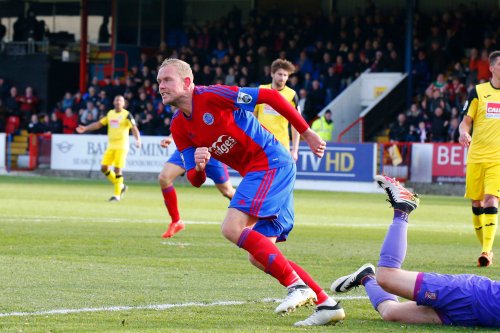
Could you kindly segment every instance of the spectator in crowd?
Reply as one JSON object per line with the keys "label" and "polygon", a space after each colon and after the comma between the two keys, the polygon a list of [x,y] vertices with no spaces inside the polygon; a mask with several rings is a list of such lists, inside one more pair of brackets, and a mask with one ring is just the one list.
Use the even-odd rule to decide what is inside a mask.
{"label": "spectator in crowd", "polygon": [[138,120],[138,128],[139,128],[142,135],[150,136],[155,134],[155,122],[154,115],[150,111],[146,109],[137,116]]}
{"label": "spectator in crowd", "polygon": [[113,99],[114,97],[113,92],[114,94],[114,90],[113,83],[110,76],[105,76],[101,87],[101,91],[105,91],[106,96],[109,98]]}
{"label": "spectator in crowd", "polygon": [[480,53],[476,48],[473,48],[470,55],[469,66],[471,78],[470,83],[474,84],[486,82],[490,79],[491,75],[489,68],[488,51],[483,49]]}
{"label": "spectator in crowd", "polygon": [[124,95],[125,91],[125,85],[124,85],[119,77],[115,77],[113,80],[111,90],[110,88],[111,92],[109,94],[109,98],[114,99],[115,96],[116,98],[116,95]]}
{"label": "spectator in crowd", "polygon": [[442,107],[436,107],[433,115],[431,121],[431,130],[430,128],[431,140],[433,142],[446,142],[447,134],[448,120],[447,120]]}
{"label": "spectator in crowd", "polygon": [[0,77],[0,100],[5,100],[9,95],[10,86],[9,85],[6,79],[2,77]]}
{"label": "spectator in crowd", "polygon": [[76,114],[74,114],[72,109],[70,108],[66,108],[62,117],[62,121],[63,131],[64,134],[74,134],[78,125],[78,118]]}
{"label": "spectator in crowd", "polygon": [[[73,104],[72,109],[74,113],[80,112],[78,111],[81,109],[82,109],[86,107],[86,103],[84,99],[83,98],[82,94],[80,91],[76,91],[73,97]],[[65,110],[65,108],[62,109]]]}
{"label": "spectator in crowd", "polygon": [[443,73],[439,73],[437,76],[436,80],[431,83],[427,88],[425,94],[429,97],[433,97],[437,95],[433,94],[437,91],[439,92],[439,96],[443,96],[447,88],[447,83],[445,79],[445,77]]}
{"label": "spectator in crowd", "polygon": [[419,122],[423,120],[423,115],[422,117],[421,111],[416,103],[413,103],[410,107],[410,109],[407,116],[407,124],[409,125],[413,125],[414,127],[418,129],[418,126]]}
{"label": "spectator in crowd", "polygon": [[397,120],[391,127],[389,133],[389,138],[391,142],[404,142],[406,139],[408,135],[408,126],[406,120],[406,116],[404,113],[400,113],[397,118]]}
{"label": "spectator in crowd", "polygon": [[18,101],[20,104],[20,108],[21,114],[26,115],[23,117],[29,117],[33,114],[37,114],[38,113],[38,109],[39,101],[38,97],[34,95],[32,86],[27,86],[25,89],[25,95],[21,96],[18,97]]}
{"label": "spectator in crowd", "polygon": [[326,110],[322,116],[317,119],[313,121],[311,127],[315,132],[319,134],[321,138],[325,141],[332,141],[333,132],[334,128],[334,123],[332,119],[332,114],[331,110]]}
{"label": "spectator in crowd", "polygon": [[[92,96],[93,94],[97,95],[98,93],[101,89],[99,82],[99,78],[96,76],[94,76],[89,84],[88,89],[89,91],[90,87],[92,87],[94,88]],[[84,98],[86,99],[85,95]]]}
{"label": "spectator in crowd", "polygon": [[24,13],[20,13],[18,16],[17,20],[14,22],[13,27],[13,41],[16,42],[23,41],[27,41],[28,38],[26,26],[26,20],[24,16]]}
{"label": "spectator in crowd", "polygon": [[428,86],[431,79],[431,72],[429,63],[427,59],[425,51],[421,50],[418,53],[418,57],[413,64],[413,72],[414,80],[416,88],[416,93],[422,95],[425,91]]}
{"label": "spectator in crowd", "polygon": [[450,81],[446,86],[444,93],[444,95],[450,105],[459,108],[463,105],[467,96],[467,91],[464,84],[460,82],[459,77],[452,77]]}
{"label": "spectator in crowd", "polygon": [[99,91],[97,100],[95,106],[99,107],[99,105],[103,104],[105,108],[106,109],[110,109],[112,105],[110,100],[107,95],[106,91],[103,89]]}
{"label": "spectator in crowd", "polygon": [[7,110],[7,116],[14,116],[19,117],[20,115],[20,106],[18,92],[17,88],[14,86],[12,86],[9,91],[10,95],[9,96],[5,98],[5,102],[4,104]]}
{"label": "spectator in crowd", "polygon": [[74,98],[70,91],[66,91],[66,92],[61,102],[61,108],[64,109],[69,108],[73,108],[74,104]]}
{"label": "spectator in crowd", "polygon": [[454,143],[458,143],[459,141],[459,119],[455,117],[456,118],[451,118],[448,129],[447,134],[447,142]]}
{"label": "spectator in crowd", "polygon": [[427,127],[425,122],[424,121],[420,121],[418,124],[418,132],[419,138],[418,142],[423,143],[428,142],[429,140],[429,135]]}
{"label": "spectator in crowd", "polygon": [[85,103],[88,101],[91,101],[95,106],[97,103],[99,98],[97,94],[98,88],[95,88],[97,87],[93,85],[89,87],[87,93],[85,93],[82,97],[82,98]]}
{"label": "spectator in crowd", "polygon": [[419,142],[420,140],[420,134],[418,128],[413,124],[409,124],[408,132],[407,136],[405,140],[407,142]]}
{"label": "spectator in crowd", "polygon": [[98,37],[98,43],[108,44],[110,40],[110,36],[111,36],[108,29],[109,19],[110,18],[106,15],[104,15],[103,18],[102,22],[99,28]]}
{"label": "spectator in crowd", "polygon": [[299,91],[299,95],[298,108],[306,122],[310,124],[316,118],[317,114],[313,108],[312,109],[310,101],[309,99],[307,90],[303,88],[302,87]]}
{"label": "spectator in crowd", "polygon": [[61,134],[63,131],[63,126],[61,121],[59,120],[56,112],[52,112],[50,116],[50,120],[47,127],[47,132],[54,134]]}
{"label": "spectator in crowd", "polygon": [[321,86],[321,84],[319,80],[313,80],[312,83],[311,89],[308,93],[308,97],[310,102],[310,106],[315,114],[315,118],[320,111],[321,111],[325,104],[326,96],[324,89]]}
{"label": "spectator in crowd", "polygon": [[97,120],[98,118],[98,110],[92,101],[88,100],[86,103],[86,108],[79,111],[79,123],[82,124],[87,125]]}
{"label": "spectator in crowd", "polygon": [[396,50],[392,50],[389,54],[389,60],[386,65],[386,71],[389,72],[403,72],[404,70],[404,64]]}
{"label": "spectator in crowd", "polygon": [[5,25],[3,25],[0,21],[0,54],[2,50],[3,52],[3,47],[2,45],[4,41],[4,38],[6,34],[7,30]]}
{"label": "spectator in crowd", "polygon": [[32,114],[30,118],[30,122],[29,122],[27,127],[28,129],[28,133],[33,134],[40,134],[44,132],[42,124],[40,124],[37,114]]}

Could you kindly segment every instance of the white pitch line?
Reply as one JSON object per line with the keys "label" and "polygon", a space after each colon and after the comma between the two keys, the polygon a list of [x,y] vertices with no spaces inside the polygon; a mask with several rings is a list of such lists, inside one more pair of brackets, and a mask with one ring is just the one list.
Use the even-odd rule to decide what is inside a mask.
{"label": "white pitch line", "polygon": [[[63,216],[51,216],[37,217],[39,216],[24,217],[2,216],[2,221],[7,222],[28,222],[32,223],[41,222],[49,222],[55,220],[59,220],[63,219],[67,221],[102,222],[130,222],[130,220],[123,218],[90,218]],[[300,221],[295,223],[296,227],[310,226],[343,227],[377,228],[382,228],[386,229],[390,224],[389,219],[386,223],[361,223],[351,222],[343,223],[333,222],[317,223],[311,222],[301,223]],[[440,224],[428,224],[410,223],[408,226],[414,230],[442,230],[444,227]],[[188,225],[220,225],[222,222],[206,221],[191,221],[183,220],[184,223]],[[458,232],[468,231],[471,227],[467,224],[458,224],[453,226],[453,230],[446,230],[446,232]],[[133,222],[144,223],[157,223],[160,221],[156,219],[137,219]]]}
{"label": "white pitch line", "polygon": [[[175,304],[162,304],[138,306],[119,306],[101,307],[91,308],[69,309],[58,309],[42,311],[26,312],[20,312],[0,313],[0,317],[23,317],[27,316],[73,314],[77,313],[100,312],[112,312],[136,310],[157,310],[161,311],[173,308],[184,307],[203,307],[222,306],[241,305],[255,303],[271,303],[280,302],[283,300],[266,298],[260,301],[253,302],[251,301],[219,301],[208,303],[191,302]],[[368,296],[343,296],[341,297],[335,297],[336,300],[368,299]]]}

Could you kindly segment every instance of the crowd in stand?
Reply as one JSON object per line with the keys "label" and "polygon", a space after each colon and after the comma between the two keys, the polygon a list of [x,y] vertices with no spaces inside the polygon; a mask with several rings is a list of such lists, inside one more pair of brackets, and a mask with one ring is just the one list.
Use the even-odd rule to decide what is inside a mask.
{"label": "crowd in stand", "polygon": [[[244,86],[256,86],[270,82],[270,63],[277,58],[286,58],[296,65],[296,73],[289,79],[289,86],[297,92],[304,118],[310,123],[324,107],[364,71],[381,72],[400,72],[404,70],[403,62],[405,15],[398,7],[387,13],[383,13],[369,0],[365,9],[356,11],[351,17],[339,16],[334,12],[326,16],[322,13],[304,14],[297,11],[287,14],[275,8],[265,13],[251,12],[248,24],[242,24],[240,10],[234,9],[226,17],[200,25],[192,25],[168,44],[162,43],[155,54],[141,54],[139,63],[133,65],[126,77],[93,79],[84,93],[68,91],[48,115],[39,113],[39,101],[28,86],[24,95],[19,95],[15,86],[10,87],[0,78],[0,118],[13,115],[21,118],[22,127],[33,133],[74,133],[78,124],[88,124],[99,119],[111,108],[114,95],[124,95],[127,109],[132,112],[143,135],[168,135],[173,109],[161,103],[156,82],[156,67],[167,57],[175,57],[186,61],[192,65],[195,83],[199,85],[220,84]],[[474,84],[489,79],[487,55],[500,44],[500,27],[497,23],[498,13],[481,12],[475,4],[459,6],[453,10],[428,17],[420,13],[415,13],[412,63],[413,71],[414,103],[409,110],[400,114],[390,130],[390,139],[394,141],[439,142],[456,140],[459,113],[469,90]]]}

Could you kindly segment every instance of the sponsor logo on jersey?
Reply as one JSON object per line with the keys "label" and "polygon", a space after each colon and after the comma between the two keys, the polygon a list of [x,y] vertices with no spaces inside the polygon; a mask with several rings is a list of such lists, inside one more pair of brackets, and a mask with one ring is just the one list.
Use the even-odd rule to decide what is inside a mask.
{"label": "sponsor logo on jersey", "polygon": [[245,93],[241,92],[239,92],[237,98],[237,103],[243,104],[247,104],[251,103],[252,99],[253,98],[249,95]]}
{"label": "sponsor logo on jersey", "polygon": [[205,114],[204,112],[202,119],[203,117],[203,122],[207,125],[212,125],[214,122],[214,116],[210,113],[206,112]]}
{"label": "sponsor logo on jersey", "polygon": [[275,110],[270,106],[266,104],[264,106],[264,113],[267,114],[277,116],[281,115],[280,113]]}
{"label": "sponsor logo on jersey", "polygon": [[486,104],[486,118],[491,118],[500,119],[500,103],[496,102],[489,102],[487,103]]}
{"label": "sponsor logo on jersey", "polygon": [[118,119],[111,119],[109,122],[110,127],[114,128],[118,128],[120,123],[121,118],[116,118]]}
{"label": "sponsor logo on jersey", "polygon": [[228,135],[222,134],[217,140],[217,141],[212,144],[209,148],[209,152],[218,156],[220,156],[224,154],[229,152],[236,144],[237,142],[235,139]]}
{"label": "sponsor logo on jersey", "polygon": [[489,94],[487,95],[485,95],[484,98],[486,99],[490,97],[492,95]]}

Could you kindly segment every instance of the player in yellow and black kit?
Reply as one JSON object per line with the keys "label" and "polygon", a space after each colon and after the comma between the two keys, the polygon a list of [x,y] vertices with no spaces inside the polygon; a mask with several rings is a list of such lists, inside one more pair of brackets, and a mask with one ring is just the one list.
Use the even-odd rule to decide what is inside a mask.
{"label": "player in yellow and black kit", "polygon": [[473,223],[478,238],[482,245],[482,252],[478,260],[478,266],[482,267],[491,265],[493,257],[493,245],[498,223],[498,203],[500,195],[500,51],[494,51],[489,56],[489,68],[492,74],[491,81],[477,85],[470,93],[463,110],[464,117],[459,128],[460,135],[459,142],[464,146],[469,148],[467,157],[466,176],[466,188],[465,197],[472,199]]}
{"label": "player in yellow and black kit", "polygon": [[[129,147],[129,131],[131,130],[136,141],[136,145],[139,149],[141,145],[140,137],[140,133],[136,125],[135,121],[130,112],[124,109],[125,101],[123,96],[117,95],[114,99],[114,105],[115,109],[110,110],[105,117],[87,126],[80,126],[76,129],[78,133],[84,133],[88,131],[93,131],[108,125],[108,145],[101,162],[101,171],[105,174],[108,179],[114,186],[114,194],[108,201],[119,201],[128,188],[124,183],[122,171],[124,167]],[[114,165],[114,171],[110,169]]]}
{"label": "player in yellow and black kit", "polygon": [[[258,104],[254,111],[254,115],[263,126],[275,136],[277,140],[281,142],[290,152],[295,161],[298,157],[298,149],[300,137],[298,132],[292,127],[292,144],[290,149],[290,141],[288,128],[289,124],[288,120],[267,104]],[[294,90],[286,86],[286,83],[290,75],[294,73],[295,67],[291,62],[281,59],[276,59],[271,65],[271,74],[272,82],[271,84],[261,85],[260,88],[270,88],[279,91],[286,100],[288,100],[296,109],[298,104],[298,96]]]}

